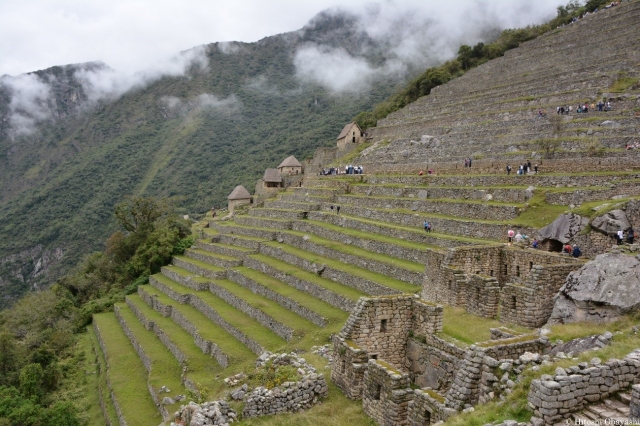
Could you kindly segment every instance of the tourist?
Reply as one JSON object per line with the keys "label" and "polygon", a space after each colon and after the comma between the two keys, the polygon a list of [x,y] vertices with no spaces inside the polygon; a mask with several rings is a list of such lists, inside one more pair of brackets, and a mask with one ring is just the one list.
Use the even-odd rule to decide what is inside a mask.
{"label": "tourist", "polygon": [[429,234],[432,230],[432,223],[430,222],[428,223],[427,232],[429,232]]}
{"label": "tourist", "polygon": [[468,160],[468,166],[471,167],[472,165],[472,160],[471,156]]}
{"label": "tourist", "polygon": [[628,231],[627,238],[628,245],[629,244],[633,244],[634,240],[634,231],[632,227],[630,227]]}
{"label": "tourist", "polygon": [[464,167],[467,168],[468,166],[468,160],[469,159],[465,158],[464,163]]}
{"label": "tourist", "polygon": [[339,214],[340,210],[340,206],[338,204],[336,207],[336,214]]}
{"label": "tourist", "polygon": [[570,244],[566,244],[563,249],[563,253],[570,254],[572,253],[572,248]]}
{"label": "tourist", "polygon": [[531,172],[531,164],[530,160],[527,160],[527,174]]}
{"label": "tourist", "polygon": [[523,235],[518,231],[515,236],[515,242],[517,243],[521,243],[523,239]]}
{"label": "tourist", "polygon": [[537,163],[534,167],[534,170],[535,174],[538,174],[538,167]]}
{"label": "tourist", "polygon": [[574,258],[578,258],[582,254],[579,248],[576,244],[574,244],[572,249],[572,253],[571,253]]}
{"label": "tourist", "polygon": [[428,221],[425,220],[423,224],[425,232],[429,232],[428,231],[429,224]]}
{"label": "tourist", "polygon": [[623,241],[623,232],[620,228],[617,232],[616,236],[617,240],[617,245],[621,245]]}
{"label": "tourist", "polygon": [[514,231],[510,229],[507,234],[508,234],[508,242],[510,246],[513,241],[513,238],[515,234],[515,232]]}
{"label": "tourist", "polygon": [[506,168],[507,173],[509,176],[512,169],[510,165],[507,165]]}
{"label": "tourist", "polygon": [[421,169],[418,174],[419,176],[423,176],[424,173]]}
{"label": "tourist", "polygon": [[537,238],[534,238],[532,245],[532,248],[537,249],[538,249],[539,245],[539,240],[538,242]]}
{"label": "tourist", "polygon": [[335,206],[331,205],[330,208],[333,214],[334,207]]}

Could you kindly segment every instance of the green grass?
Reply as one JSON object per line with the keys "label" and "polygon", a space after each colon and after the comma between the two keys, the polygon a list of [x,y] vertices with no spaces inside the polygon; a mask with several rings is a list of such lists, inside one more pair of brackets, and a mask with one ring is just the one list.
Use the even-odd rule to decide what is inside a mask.
{"label": "green grass", "polygon": [[120,314],[144,351],[151,361],[151,372],[149,376],[149,383],[156,389],[166,386],[174,392],[185,394],[185,389],[181,382],[181,377],[182,369],[179,363],[152,331],[146,330],[126,304],[117,304],[116,306],[120,308]]}
{"label": "green grass", "polygon": [[181,313],[189,322],[195,326],[200,336],[204,339],[214,342],[228,358],[230,366],[248,359],[255,357],[253,352],[227,332],[219,326],[211,321],[199,311],[190,305],[181,304],[171,299],[163,293],[150,286],[141,286],[147,293],[153,295],[160,302],[166,305],[171,305],[173,309]]}
{"label": "green grass", "polygon": [[306,241],[326,247],[339,252],[360,257],[366,259],[370,259],[385,264],[415,272],[421,273],[424,272],[424,265],[417,263],[365,250],[358,247],[337,242],[320,237],[316,235],[305,232],[293,231],[286,231],[287,234],[295,235],[299,237],[309,236],[310,238]]}
{"label": "green grass", "polygon": [[250,257],[261,262],[286,274],[311,283],[328,290],[341,295],[349,300],[356,301],[363,296],[367,296],[366,294],[348,286],[342,285],[333,281],[321,277],[317,274],[303,270],[295,266],[271,257],[260,254],[254,254],[249,256]]}
{"label": "green grass", "polygon": [[233,268],[246,277],[281,295],[286,297],[292,300],[327,319],[329,324],[342,326],[349,314],[309,294],[288,285],[266,274],[244,267]]}
{"label": "green grass", "polygon": [[455,339],[460,342],[467,344],[471,344],[490,340],[490,328],[507,327],[519,333],[526,333],[531,331],[524,327],[503,323],[495,319],[490,319],[477,316],[469,313],[463,308],[452,307],[445,304],[443,314],[443,329],[442,334]]}
{"label": "green grass", "polygon": [[126,298],[136,306],[139,310],[147,319],[152,321],[168,336],[172,343],[176,345],[187,358],[186,364],[188,368],[186,376],[195,383],[211,388],[215,385],[214,377],[222,371],[222,367],[209,355],[205,354],[195,345],[193,337],[169,318],[163,316],[148,305],[137,295],[130,295]]}
{"label": "green grass", "polygon": [[273,352],[281,350],[286,344],[285,340],[270,330],[261,325],[258,321],[239,311],[218,297],[208,291],[194,291],[166,277],[159,275],[157,277],[158,281],[180,294],[192,294],[196,296],[213,309],[226,321],[236,329],[255,341],[265,349]]}
{"label": "green grass", "polygon": [[[86,388],[88,391],[85,396],[88,401],[88,407],[84,407],[84,415],[89,425],[96,426],[105,424],[105,418],[100,405],[99,397],[100,391],[105,404],[106,414],[113,425],[118,424],[117,414],[113,405],[107,385],[106,377],[107,371],[104,355],[99,345],[94,331],[92,327],[88,327],[86,331],[79,336],[78,345],[85,354],[85,364],[82,373],[86,378]],[[99,391],[99,385],[102,387]]]}
{"label": "green grass", "polygon": [[373,240],[411,249],[426,252],[426,249],[438,250],[440,247],[433,245],[412,242],[401,239],[378,234],[374,233],[361,231],[345,227],[342,227],[325,222],[313,220],[308,220],[307,222],[327,229],[339,233],[367,240]]}
{"label": "green grass", "polygon": [[[123,332],[113,313],[94,314],[93,319],[99,328],[103,340],[108,350],[107,358],[109,366],[107,374],[113,387],[113,391],[120,406],[124,417],[128,424],[136,425],[153,424],[159,424],[162,419],[149,392],[147,385],[147,372],[127,337]],[[171,389],[177,391],[182,387]]]}
{"label": "green grass", "polygon": [[344,197],[354,198],[358,202],[362,202],[362,200],[372,199],[385,200],[398,200],[410,202],[424,202],[426,203],[433,202],[453,204],[476,204],[498,206],[513,206],[520,207],[524,206],[524,203],[505,202],[493,201],[487,201],[467,199],[434,198],[428,198],[424,200],[413,198],[390,197],[382,196],[370,196],[355,194],[343,194]]}
{"label": "green grass", "polygon": [[253,307],[265,313],[275,320],[293,329],[297,337],[302,336],[309,331],[313,332],[318,331],[319,327],[308,320],[292,312],[273,301],[265,297],[254,293],[250,290],[230,280],[226,279],[224,280],[214,280],[215,285],[226,290]]}
{"label": "green grass", "polygon": [[640,80],[637,78],[625,77],[621,77],[616,80],[611,86],[608,91],[616,93],[621,93],[626,91],[635,85],[637,85]]}
{"label": "green grass", "polygon": [[204,269],[210,270],[213,272],[221,272],[225,271],[225,269],[193,258],[185,256],[183,256],[177,255],[179,256],[174,256],[174,258],[181,260],[187,263],[189,263]]}
{"label": "green grass", "polygon": [[215,253],[201,249],[188,249],[185,251],[186,252],[188,257],[188,253],[192,252],[194,253],[201,254],[200,255],[212,258],[216,258],[229,261],[236,261],[240,260],[239,258],[217,253]]}
{"label": "green grass", "polygon": [[360,268],[338,261],[334,259],[328,258],[304,251],[289,245],[275,242],[270,242],[265,244],[311,262],[319,264],[325,264],[337,270],[372,281],[392,289],[405,293],[415,293],[420,291],[420,287],[394,279],[390,277]]}

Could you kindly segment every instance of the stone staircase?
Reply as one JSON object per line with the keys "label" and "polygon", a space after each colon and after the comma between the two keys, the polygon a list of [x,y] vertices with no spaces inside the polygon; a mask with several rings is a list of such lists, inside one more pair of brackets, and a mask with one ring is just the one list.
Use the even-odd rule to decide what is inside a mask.
{"label": "stone staircase", "polygon": [[[572,415],[573,421],[577,424],[628,424],[630,411],[629,405],[631,401],[631,395],[627,392],[620,392],[610,399],[606,399],[601,403],[593,404],[587,407],[583,412]],[[565,422],[561,424],[567,424]]]}

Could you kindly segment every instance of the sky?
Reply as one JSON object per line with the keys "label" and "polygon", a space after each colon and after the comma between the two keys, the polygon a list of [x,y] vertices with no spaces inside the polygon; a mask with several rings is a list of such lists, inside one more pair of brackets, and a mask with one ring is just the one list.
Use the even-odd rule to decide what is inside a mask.
{"label": "sky", "polygon": [[[378,0],[160,0],[0,0],[0,76],[6,74],[14,76],[52,66],[100,60],[120,72],[132,74],[192,47],[218,41],[235,41],[252,42],[271,35],[300,29],[315,15],[322,10],[338,6],[365,14],[377,9],[394,18],[384,22],[377,20],[369,30],[380,34],[398,31],[398,18],[410,19],[420,28],[420,20],[435,19],[442,24],[442,31],[457,33],[481,21],[492,20],[504,27],[517,27],[532,23],[538,23],[551,17],[562,0]],[[410,55],[417,46],[409,33],[409,39],[402,47]]]}

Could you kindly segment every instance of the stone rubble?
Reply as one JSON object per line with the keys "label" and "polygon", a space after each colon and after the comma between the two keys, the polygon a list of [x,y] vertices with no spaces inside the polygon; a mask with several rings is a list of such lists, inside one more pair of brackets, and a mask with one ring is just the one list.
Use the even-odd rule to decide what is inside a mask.
{"label": "stone rubble", "polygon": [[237,413],[231,408],[227,402],[223,400],[206,402],[199,404],[192,402],[185,406],[181,406],[179,411],[175,412],[175,419],[170,426],[207,426],[211,425],[220,426],[226,426],[237,420]]}

